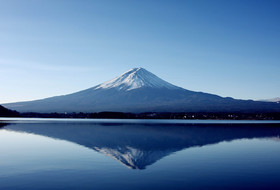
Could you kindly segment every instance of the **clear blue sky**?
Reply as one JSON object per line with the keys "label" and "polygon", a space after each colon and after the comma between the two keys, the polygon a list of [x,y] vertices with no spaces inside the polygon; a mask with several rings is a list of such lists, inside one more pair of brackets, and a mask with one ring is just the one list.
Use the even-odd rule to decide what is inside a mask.
{"label": "clear blue sky", "polygon": [[143,67],[169,82],[190,90],[207,92],[242,99],[255,99],[270,98],[280,96],[280,1],[266,0],[185,0],[181,1],[177,0],[102,0],[96,1],[28,0],[0,0],[0,103],[30,100],[71,93],[91,87],[117,76],[133,67]]}

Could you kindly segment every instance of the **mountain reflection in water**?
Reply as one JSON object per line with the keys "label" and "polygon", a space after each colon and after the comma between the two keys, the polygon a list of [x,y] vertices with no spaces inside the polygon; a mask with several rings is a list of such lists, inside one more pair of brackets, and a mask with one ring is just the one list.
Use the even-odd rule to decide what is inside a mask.
{"label": "mountain reflection in water", "polygon": [[156,162],[162,158],[180,150],[192,147],[198,147],[225,141],[230,141],[238,139],[267,138],[274,138],[279,139],[280,131],[279,124],[139,124],[117,123],[48,123],[23,123],[11,124],[0,127],[3,129],[18,132],[28,133],[45,136],[51,138],[64,140],[75,143],[94,150],[107,155],[117,160],[128,167],[134,169],[144,169],[148,166]]}

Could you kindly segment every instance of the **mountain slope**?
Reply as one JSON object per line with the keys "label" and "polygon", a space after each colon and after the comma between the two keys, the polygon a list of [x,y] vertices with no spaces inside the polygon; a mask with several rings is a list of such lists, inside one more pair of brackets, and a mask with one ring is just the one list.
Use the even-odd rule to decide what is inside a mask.
{"label": "mountain slope", "polygon": [[219,96],[200,92],[195,92],[184,89],[171,84],[161,79],[143,68],[136,68],[130,70],[122,75],[111,80],[91,88],[82,91],[67,95],[48,98],[34,101],[5,104],[6,107],[22,112],[92,112],[110,111],[127,112],[208,112],[243,111],[250,112],[254,111],[269,112],[280,111],[280,106],[275,103],[261,102],[253,101],[237,100],[230,98],[223,98]]}

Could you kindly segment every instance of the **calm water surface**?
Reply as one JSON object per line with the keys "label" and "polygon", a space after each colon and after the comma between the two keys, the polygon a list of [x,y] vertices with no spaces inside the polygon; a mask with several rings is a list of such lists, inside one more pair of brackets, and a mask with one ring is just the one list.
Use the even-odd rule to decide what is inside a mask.
{"label": "calm water surface", "polygon": [[280,121],[254,122],[208,121],[124,120],[29,120],[9,119],[1,118],[0,123],[0,189],[100,189],[280,189]]}

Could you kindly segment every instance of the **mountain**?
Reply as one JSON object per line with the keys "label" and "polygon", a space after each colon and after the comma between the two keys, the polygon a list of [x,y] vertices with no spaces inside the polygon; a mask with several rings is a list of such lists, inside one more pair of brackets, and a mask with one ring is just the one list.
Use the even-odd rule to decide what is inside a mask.
{"label": "mountain", "polygon": [[18,113],[15,111],[10,110],[0,105],[0,117],[14,117],[18,116]]}
{"label": "mountain", "polygon": [[126,72],[120,76],[96,86],[88,89],[71,94],[32,101],[4,104],[7,108],[14,109],[20,112],[38,112],[42,113],[57,112],[63,113],[66,112],[100,112],[105,111],[128,112],[133,112],[137,113],[142,112],[276,112],[280,111],[280,105],[275,103],[246,100],[238,100],[231,98],[224,98],[216,95],[200,92],[196,92],[184,89],[166,82],[150,72],[142,68],[135,68]]}
{"label": "mountain", "polygon": [[66,122],[56,122],[58,121],[46,122],[35,121],[20,123],[13,123],[2,127],[0,130],[6,130],[15,132],[28,133],[71,142],[101,153],[114,159],[130,169],[144,169],[165,157],[171,155],[175,152],[194,147],[200,147],[213,144],[240,139],[271,138],[279,140],[280,131],[279,124],[199,124],[153,123],[124,123],[113,121],[111,123],[99,121],[90,122]]}

